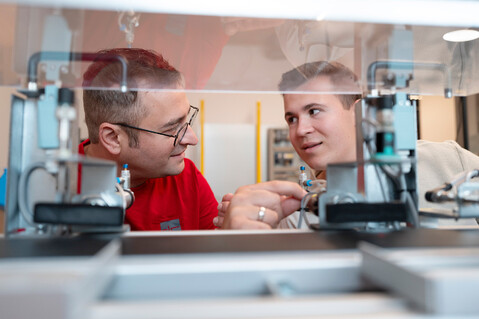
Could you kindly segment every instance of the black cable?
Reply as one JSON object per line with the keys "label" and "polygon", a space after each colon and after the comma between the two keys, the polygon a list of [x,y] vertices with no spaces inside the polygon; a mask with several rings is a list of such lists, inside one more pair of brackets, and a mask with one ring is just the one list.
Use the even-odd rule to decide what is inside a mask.
{"label": "black cable", "polygon": [[[460,66],[460,74],[458,86],[458,91],[460,92],[462,91],[463,79],[464,71],[465,63],[464,65],[463,47],[464,43],[460,43],[458,44],[459,48]],[[461,113],[459,117],[458,115],[456,134],[455,140],[458,142],[459,135],[461,130],[463,130],[463,136],[465,136],[466,135],[465,130],[462,125],[464,123],[465,125],[464,117],[464,113],[465,112],[461,111]],[[463,109],[461,105],[461,110]],[[462,105],[462,100],[461,102],[460,100],[461,104]],[[465,145],[463,145],[466,149]]]}
{"label": "black cable", "polygon": [[463,133],[463,146],[464,148],[469,150],[469,138],[468,125],[467,106],[467,98],[463,96],[460,97],[462,113]]}

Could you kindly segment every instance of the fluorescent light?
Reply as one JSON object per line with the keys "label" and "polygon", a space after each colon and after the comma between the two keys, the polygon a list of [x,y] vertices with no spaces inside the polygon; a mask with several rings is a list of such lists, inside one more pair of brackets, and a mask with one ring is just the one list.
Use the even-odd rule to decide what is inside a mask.
{"label": "fluorescent light", "polygon": [[464,42],[474,40],[479,38],[479,31],[473,30],[464,29],[462,30],[458,30],[450,32],[447,33],[443,35],[443,39],[447,41],[454,42]]}
{"label": "fluorescent light", "polygon": [[[287,19],[308,20],[323,19],[327,21],[341,21],[389,24],[403,24],[433,26],[479,27],[479,20],[477,16],[479,9],[479,1],[465,0],[371,0],[364,1],[352,0],[270,0],[248,1],[235,1],[233,6],[231,1],[209,0],[182,0],[178,1],[144,0],[21,0],[0,0],[0,4],[5,3],[15,3],[19,5],[39,7],[71,8],[122,11],[133,10],[137,12],[214,16]],[[433,9],[434,14],[425,14],[425,12],[432,12]]]}

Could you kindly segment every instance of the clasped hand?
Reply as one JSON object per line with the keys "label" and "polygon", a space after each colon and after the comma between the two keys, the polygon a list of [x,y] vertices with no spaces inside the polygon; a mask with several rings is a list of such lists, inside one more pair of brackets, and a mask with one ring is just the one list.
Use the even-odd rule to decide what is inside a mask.
{"label": "clasped hand", "polygon": [[276,228],[281,220],[296,211],[300,209],[301,198],[307,193],[297,184],[292,182],[282,181],[271,181],[239,187],[234,195],[230,193],[223,196],[222,202],[218,205],[218,216],[213,221],[217,227],[225,229],[267,229]]}

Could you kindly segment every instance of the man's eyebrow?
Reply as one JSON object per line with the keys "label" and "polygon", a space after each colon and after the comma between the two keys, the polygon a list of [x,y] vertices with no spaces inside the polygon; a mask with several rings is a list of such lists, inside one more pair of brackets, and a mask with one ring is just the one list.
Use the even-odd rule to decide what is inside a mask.
{"label": "man's eyebrow", "polygon": [[312,103],[305,105],[303,108],[304,111],[306,111],[314,107],[323,106],[325,105],[318,103]]}
{"label": "man's eyebrow", "polygon": [[[323,104],[315,103],[310,103],[308,104],[304,106],[303,106],[302,110],[305,111],[306,111],[314,107],[320,106],[324,106]],[[285,118],[289,116],[293,116],[294,114],[291,112],[286,112],[284,116],[285,116]]]}
{"label": "man's eyebrow", "polygon": [[286,112],[284,115],[285,118],[291,116],[293,116],[293,113],[291,112]]}

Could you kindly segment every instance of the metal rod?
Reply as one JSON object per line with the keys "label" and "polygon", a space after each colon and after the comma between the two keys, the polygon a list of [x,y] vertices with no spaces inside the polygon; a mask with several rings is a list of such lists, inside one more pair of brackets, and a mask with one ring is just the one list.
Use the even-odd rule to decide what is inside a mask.
{"label": "metal rod", "polygon": [[122,92],[126,92],[128,88],[127,83],[127,62],[125,58],[119,55],[109,55],[93,53],[75,52],[44,51],[40,51],[33,54],[30,58],[28,64],[28,82],[29,88],[36,88],[38,64],[41,60],[58,61],[118,61],[122,66],[122,76],[120,86]]}

